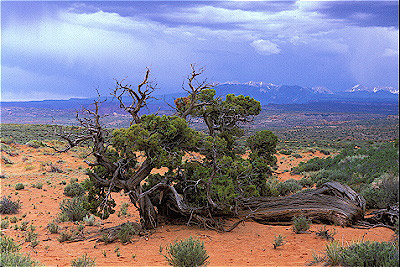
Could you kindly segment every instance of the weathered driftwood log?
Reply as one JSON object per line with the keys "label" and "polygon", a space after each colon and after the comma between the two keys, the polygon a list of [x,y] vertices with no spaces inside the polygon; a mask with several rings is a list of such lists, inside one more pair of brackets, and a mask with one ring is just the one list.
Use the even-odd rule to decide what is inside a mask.
{"label": "weathered driftwood log", "polygon": [[240,217],[248,217],[258,222],[266,224],[276,222],[280,222],[291,221],[294,216],[304,215],[316,222],[332,223],[343,226],[350,225],[359,220],[363,219],[365,208],[365,201],[363,197],[358,194],[349,187],[336,182],[329,182],[324,184],[319,188],[312,190],[295,194],[290,196],[269,198],[253,198],[246,201],[242,204],[241,212],[239,213]]}
{"label": "weathered driftwood log", "polygon": [[385,224],[383,225],[394,227],[396,223],[399,219],[399,204],[394,205],[390,206],[385,209],[376,210],[369,215],[374,215],[366,219],[367,223],[378,224]]}

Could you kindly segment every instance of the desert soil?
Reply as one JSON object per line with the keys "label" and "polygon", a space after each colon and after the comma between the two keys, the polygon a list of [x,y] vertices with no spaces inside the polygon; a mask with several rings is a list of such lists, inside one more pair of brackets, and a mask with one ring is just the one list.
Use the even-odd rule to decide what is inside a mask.
{"label": "desert soil", "polygon": [[[79,182],[86,179],[85,170],[87,166],[83,161],[84,151],[69,152],[64,154],[54,154],[49,148],[41,148],[37,149],[20,145],[13,145],[20,155],[14,156],[8,156],[2,150],[2,155],[8,157],[14,164],[1,164],[1,173],[9,176],[0,180],[1,184],[1,196],[10,196],[13,201],[19,200],[21,204],[20,212],[16,216],[19,222],[11,224],[1,232],[12,237],[22,245],[22,252],[29,253],[32,258],[47,266],[69,266],[73,260],[87,253],[90,258],[95,258],[97,266],[154,266],[167,265],[165,258],[159,253],[160,245],[164,247],[171,242],[192,236],[203,240],[208,253],[211,266],[304,266],[313,259],[312,254],[322,252],[328,242],[314,234],[324,225],[313,224],[309,234],[296,234],[292,231],[291,226],[272,226],[259,224],[251,221],[245,222],[229,233],[221,233],[189,226],[164,225],[155,230],[152,234],[138,238],[129,244],[123,244],[116,242],[110,244],[98,243],[94,241],[85,241],[69,243],[65,242],[60,243],[57,238],[60,234],[50,234],[46,228],[49,223],[56,219],[59,212],[59,203],[66,198],[63,194],[65,185],[61,182],[70,183],[70,179],[77,178]],[[345,244],[360,240],[383,241],[390,241],[394,232],[386,228],[376,228],[365,230],[344,227],[326,226],[327,230],[335,228],[336,232],[335,239]],[[299,159],[285,155],[277,155],[279,167],[277,171],[280,180],[295,179],[301,179],[300,175],[291,175],[289,170],[301,161],[305,161],[313,157],[326,157],[318,152],[308,153],[299,153],[304,157]],[[85,226],[84,232],[93,232],[102,227],[108,227],[115,226],[127,221],[135,222],[139,221],[138,213],[131,204],[128,209],[128,215],[119,217],[116,213],[111,215],[107,220],[101,221],[102,226]],[[15,224],[20,225],[24,220],[36,227],[39,243],[34,249],[29,243],[24,241],[25,232],[13,229]],[[274,249],[272,244],[275,237],[280,234],[285,237],[286,243],[281,247]],[[117,212],[123,202],[128,204],[129,200],[125,195],[115,194]],[[63,230],[72,228],[76,229],[77,225],[72,223],[59,223]],[[62,173],[50,172],[50,163],[60,168]],[[15,190],[16,183],[23,183],[26,187],[21,190]],[[43,189],[33,188],[32,184],[43,183]],[[5,219],[5,215],[1,215],[1,220]],[[15,215],[7,215],[9,219]]]}

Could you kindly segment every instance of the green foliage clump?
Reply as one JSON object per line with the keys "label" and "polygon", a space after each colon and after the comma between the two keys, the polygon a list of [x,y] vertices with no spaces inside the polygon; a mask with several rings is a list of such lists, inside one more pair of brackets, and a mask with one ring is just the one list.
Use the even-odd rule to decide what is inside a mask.
{"label": "green foliage clump", "polygon": [[283,237],[280,233],[277,237],[276,235],[273,243],[274,250],[275,248],[276,250],[279,246],[283,246],[285,244],[284,235]]}
{"label": "green foliage clump", "polygon": [[15,214],[19,212],[20,206],[19,202],[15,202],[13,201],[9,198],[5,196],[3,196],[3,197],[0,201],[0,214]]}
{"label": "green foliage clump", "polygon": [[30,256],[19,253],[20,247],[18,244],[16,244],[12,238],[7,236],[3,234],[0,234],[0,266],[11,267],[11,266],[26,267],[37,266],[37,262],[31,260]]}
{"label": "green foliage clump", "polygon": [[69,197],[75,197],[82,196],[85,192],[85,191],[81,184],[75,182],[68,185],[64,188],[64,195],[65,195]]}
{"label": "green foliage clump", "polygon": [[85,205],[86,199],[82,197],[75,197],[71,199],[64,199],[60,204],[60,208],[61,212],[59,215],[59,219],[62,221],[82,221],[84,217],[88,214],[88,212],[85,208]]}
{"label": "green foliage clump", "polygon": [[388,174],[386,173],[382,175],[372,183],[368,185],[361,191],[361,195],[366,199],[367,204],[367,208],[376,209],[380,209],[385,208],[389,205],[392,205],[399,202],[399,177],[392,174]]}
{"label": "green foliage clump", "polygon": [[91,267],[96,265],[95,260],[96,259],[92,259],[86,254],[85,254],[80,257],[71,261],[71,266],[76,267]]}
{"label": "green foliage clump", "polygon": [[365,267],[388,266],[399,266],[399,253],[398,248],[395,244],[388,242],[368,242],[354,243],[348,247],[344,248],[341,254],[341,261],[344,266],[361,266]]}
{"label": "green foliage clump", "polygon": [[277,189],[279,193],[279,195],[284,196],[286,196],[292,193],[295,193],[301,190],[302,188],[302,187],[299,183],[299,182],[293,179],[289,179],[289,180],[282,182],[278,183],[277,185]]}
{"label": "green foliage clump", "polygon": [[1,158],[4,163],[5,164],[9,164],[10,165],[15,163],[7,157],[3,155],[2,154]]}
{"label": "green foliage clump", "polygon": [[292,151],[288,150],[280,150],[279,153],[285,155],[291,155],[292,153]]}
{"label": "green foliage clump", "polygon": [[43,188],[43,183],[37,182],[39,183],[32,184],[33,189],[34,188],[41,189]]}
{"label": "green foliage clump", "polygon": [[60,229],[59,225],[53,222],[52,222],[48,224],[47,227],[47,228],[50,233],[54,234],[58,233]]}
{"label": "green foliage clump", "polygon": [[296,174],[308,173],[308,175],[317,186],[329,181],[337,181],[341,183],[346,184],[356,191],[361,193],[366,199],[368,208],[382,208],[388,205],[392,205],[398,202],[398,149],[391,143],[383,143],[379,144],[370,144],[360,148],[347,148],[337,155],[328,157],[324,159],[318,158],[314,158],[307,162],[302,162],[291,171]]}
{"label": "green foliage clump", "polygon": [[21,190],[25,188],[24,185],[25,184],[19,183],[15,185],[15,189],[17,190]]}
{"label": "green foliage clump", "polygon": [[303,158],[303,156],[297,153],[291,155],[295,158]]}
{"label": "green foliage clump", "polygon": [[34,148],[39,148],[43,146],[43,143],[41,141],[35,140],[31,140],[27,142],[26,145],[31,147]]}
{"label": "green foliage clump", "polygon": [[[207,259],[209,258],[206,251],[204,247],[204,243],[197,239],[193,239],[191,236],[187,239],[179,241],[175,241],[174,243],[170,244],[166,247],[166,255],[162,254],[166,259],[171,266],[179,267],[196,266],[204,266],[208,265]],[[162,253],[163,248],[160,246],[160,253]]]}
{"label": "green foliage clump", "polygon": [[117,235],[122,244],[123,243],[127,243],[131,241],[131,240],[134,236],[139,234],[138,228],[133,224],[129,222],[122,224],[120,231],[119,230]]}
{"label": "green foliage clump", "polygon": [[310,188],[314,185],[314,181],[313,183],[312,179],[304,177],[298,181],[301,186],[304,187]]}
{"label": "green foliage clump", "polygon": [[311,221],[310,219],[302,215],[298,216],[293,218],[293,228],[292,226],[293,231],[297,234],[304,233],[310,229]]}
{"label": "green foliage clump", "polygon": [[2,221],[1,219],[0,228],[1,229],[7,229],[9,225],[9,221],[7,219],[3,219]]}

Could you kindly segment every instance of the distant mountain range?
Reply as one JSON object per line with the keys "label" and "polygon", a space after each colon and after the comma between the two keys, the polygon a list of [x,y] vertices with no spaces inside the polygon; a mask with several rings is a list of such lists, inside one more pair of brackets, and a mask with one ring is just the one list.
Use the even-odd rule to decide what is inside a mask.
{"label": "distant mountain range", "polygon": [[[327,88],[322,86],[309,88],[295,85],[291,86],[287,85],[276,85],[271,83],[257,82],[250,81],[245,83],[233,82],[226,82],[218,84],[215,88],[217,95],[223,97],[228,94],[247,95],[252,97],[261,102],[262,105],[277,104],[303,104],[319,102],[378,103],[398,103],[399,91],[392,87],[366,87],[361,85],[357,85],[343,92],[333,92]],[[51,100],[37,101],[15,102],[1,102],[1,108],[11,107],[30,108],[53,109],[62,110],[66,109],[75,110],[88,105],[93,102],[94,98],[80,99],[76,98],[72,98],[68,100]],[[153,100],[149,105],[149,112],[153,112],[159,110],[167,110],[171,108],[167,104],[172,104],[174,99],[186,95],[183,93],[168,94],[155,96],[158,100]],[[107,102],[101,106],[109,112],[118,112],[119,108],[117,101],[107,97]]]}
{"label": "distant mountain range", "polygon": [[397,102],[399,91],[392,87],[375,87],[371,88],[359,85],[354,86],[350,89],[343,92],[333,92],[327,88],[322,86],[309,88],[295,85],[294,86],[284,85],[277,85],[269,83],[257,82],[237,83],[239,82],[225,82],[216,87],[217,94],[222,96],[230,93],[248,95],[253,97],[259,101],[264,105],[271,104],[304,104],[317,101],[336,101],[363,102]]}

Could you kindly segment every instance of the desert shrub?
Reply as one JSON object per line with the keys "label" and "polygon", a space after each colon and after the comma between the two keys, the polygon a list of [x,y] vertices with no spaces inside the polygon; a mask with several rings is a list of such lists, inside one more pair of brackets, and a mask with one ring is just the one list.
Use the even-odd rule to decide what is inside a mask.
{"label": "desert shrub", "polygon": [[313,183],[312,179],[304,177],[303,178],[298,181],[298,182],[302,187],[306,187],[309,188],[313,186],[314,185],[314,181]]}
{"label": "desert shrub", "polygon": [[307,232],[305,231],[309,230],[311,224],[311,220],[308,218],[302,215],[298,216],[297,218],[297,216],[293,218],[293,231],[297,234]]}
{"label": "desert shrub", "polygon": [[32,260],[29,256],[18,253],[20,249],[20,246],[14,242],[12,238],[2,234],[0,234],[0,266],[12,266],[25,267],[36,266],[36,262]]}
{"label": "desert shrub", "polygon": [[276,235],[273,243],[274,250],[275,249],[280,246],[283,246],[285,243],[284,239],[285,239],[280,233],[277,237]]}
{"label": "desert shrub", "polygon": [[297,153],[291,155],[295,158],[303,158],[303,156]]}
{"label": "desert shrub", "polygon": [[334,235],[336,234],[336,230],[330,231],[326,229],[326,226],[323,226],[323,227],[319,229],[316,233],[317,236],[319,236],[324,239],[329,240],[334,240]]}
{"label": "desert shrub", "polygon": [[[304,172],[312,172],[311,177],[315,183],[319,183],[320,180],[337,181],[351,186],[354,190],[359,191],[362,189],[362,184],[370,184],[377,180],[383,180],[380,177],[389,173],[398,178],[398,149],[391,143],[383,143],[378,145],[370,145],[360,149],[349,148],[343,150],[340,154],[324,159],[316,158],[312,159],[306,163],[300,163],[297,167],[293,168],[293,173],[300,174]],[[388,190],[395,187],[388,184]]]}
{"label": "desert shrub", "polygon": [[24,184],[20,183],[19,183],[15,185],[15,189],[17,190],[21,190],[24,189]]}
{"label": "desert shrub", "polygon": [[60,243],[67,241],[73,240],[73,234],[71,232],[63,231],[65,232],[61,232],[57,239]]}
{"label": "desert shrub", "polygon": [[64,195],[65,195],[69,197],[77,197],[83,195],[85,191],[81,184],[75,182],[68,185],[64,188]]}
{"label": "desert shrub", "polygon": [[130,242],[130,241],[135,235],[139,234],[139,232],[137,228],[132,224],[128,222],[122,225],[120,230],[119,230],[117,235],[121,243],[125,243]]}
{"label": "desert shrub", "polygon": [[14,214],[18,213],[20,206],[19,202],[14,202],[9,198],[5,196],[3,196],[3,197],[0,201],[0,214]]}
{"label": "desert shrub", "polygon": [[1,158],[5,165],[6,164],[14,164],[14,162],[5,156],[3,155],[2,154]]}
{"label": "desert shrub", "polygon": [[392,174],[387,174],[385,173],[375,180],[374,184],[370,184],[365,186],[360,193],[366,199],[367,207],[370,208],[379,208],[377,209],[385,208],[389,205],[393,205],[399,202],[399,177]]}
{"label": "desert shrub", "polygon": [[288,150],[283,150],[279,151],[280,154],[287,155],[291,155],[292,153],[292,151]]}
{"label": "desert shrub", "polygon": [[50,170],[48,171],[58,173],[63,173],[64,171],[60,168],[59,167],[52,164],[50,164]]}
{"label": "desert shrub", "polygon": [[128,214],[128,211],[129,203],[123,203],[120,208],[120,211],[118,213],[118,217],[125,216],[129,215]]}
{"label": "desert shrub", "polygon": [[60,228],[59,225],[53,222],[52,222],[48,224],[47,227],[48,231],[53,234],[58,233]]}
{"label": "desert shrub", "polygon": [[16,223],[18,220],[18,218],[14,216],[10,218],[10,222],[12,223]]}
{"label": "desert shrub", "polygon": [[34,148],[39,148],[43,146],[43,143],[37,140],[31,140],[27,142],[26,145],[31,147]]}
{"label": "desert shrub", "polygon": [[321,149],[320,152],[321,153],[325,155],[330,155],[331,153],[327,150]]}
{"label": "desert shrub", "polygon": [[83,220],[86,224],[87,225],[91,226],[96,225],[96,221],[95,217],[91,214],[90,216],[89,214],[87,215],[83,218]]}
{"label": "desert shrub", "polygon": [[10,145],[10,144],[14,143],[14,140],[13,139],[9,137],[4,137],[4,136],[0,138],[0,141],[1,143]]}
{"label": "desert shrub", "polygon": [[33,189],[34,188],[41,189],[43,188],[43,183],[37,182],[39,183],[32,184]]}
{"label": "desert shrub", "polygon": [[76,267],[88,267],[95,266],[96,264],[94,259],[92,259],[85,254],[80,257],[71,261],[71,266]]}
{"label": "desert shrub", "polygon": [[3,234],[0,234],[0,249],[1,253],[12,253],[16,252],[20,250],[20,246],[16,243],[14,242],[13,238],[10,237]]}
{"label": "desert shrub", "polygon": [[277,189],[279,193],[279,195],[284,196],[288,195],[292,193],[295,193],[302,189],[302,187],[297,181],[293,179],[289,179],[289,180],[277,184]]}
{"label": "desert shrub", "polygon": [[2,221],[1,219],[0,228],[1,229],[7,229],[9,225],[9,221],[7,219],[3,219]]}
{"label": "desert shrub", "polygon": [[27,221],[23,221],[25,222],[21,222],[21,223],[20,227],[19,227],[21,231],[26,231],[28,227],[29,222]]}
{"label": "desert shrub", "polygon": [[342,265],[347,266],[360,266],[365,267],[388,266],[399,266],[399,252],[397,247],[393,243],[387,242],[368,242],[355,243],[346,248],[343,249],[341,256]]}
{"label": "desert shrub", "polygon": [[326,246],[326,263],[331,266],[336,266],[340,264],[341,262],[341,254],[343,250],[342,246],[336,241],[335,241],[328,243]]}
{"label": "desert shrub", "polygon": [[[188,239],[177,241],[168,245],[166,248],[166,255],[162,254],[166,259],[170,265],[178,267],[195,266],[205,266],[208,264],[207,260],[209,257],[204,247],[204,243],[199,240],[189,237]],[[162,247],[160,247],[160,253],[162,253]]]}
{"label": "desert shrub", "polygon": [[83,219],[88,213],[84,206],[86,200],[82,197],[75,197],[71,199],[64,199],[60,204],[60,208],[61,212],[59,215],[59,219],[62,221],[82,221]]}

